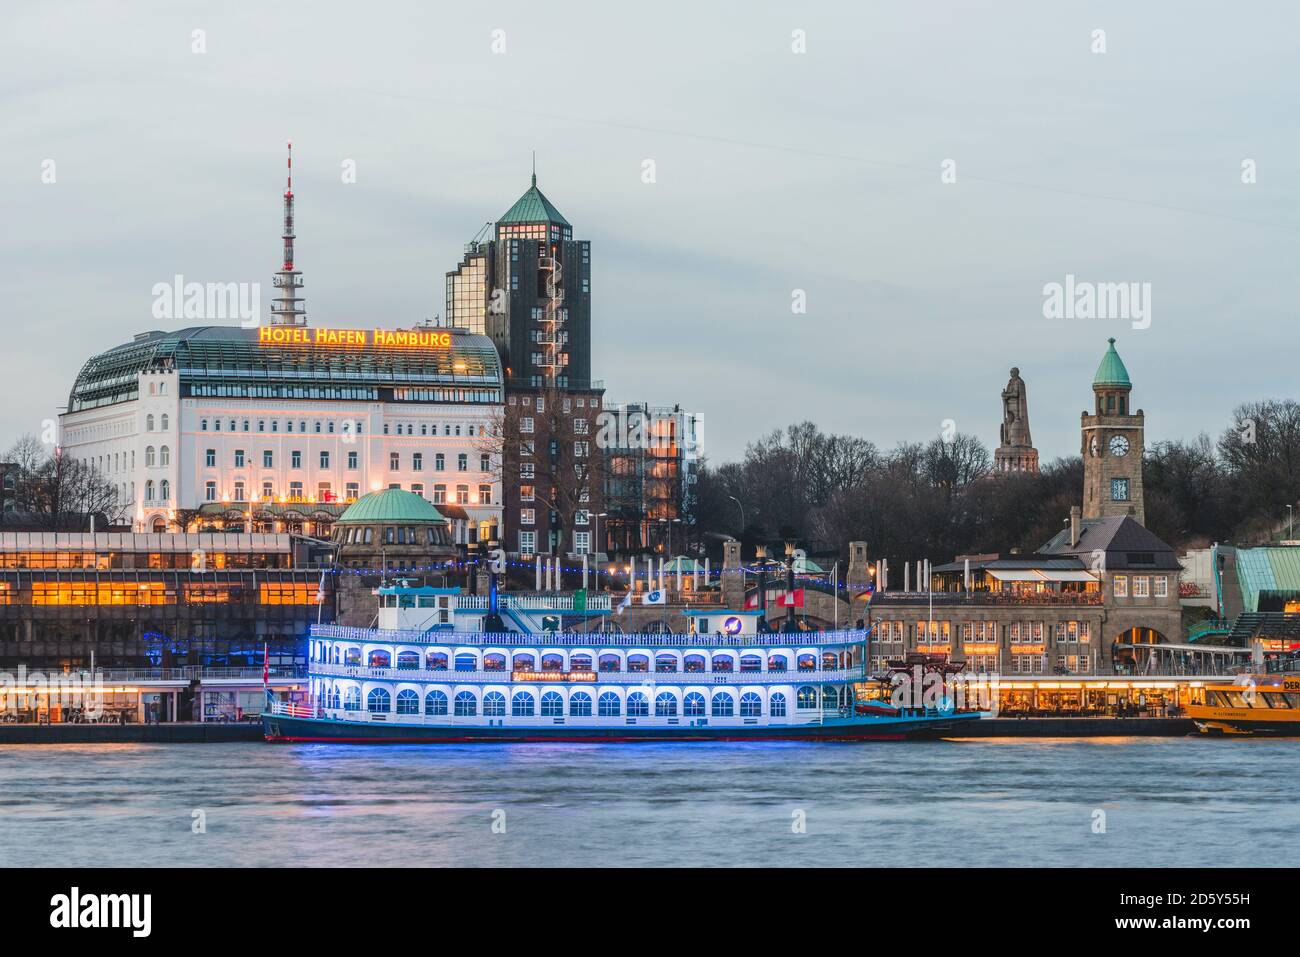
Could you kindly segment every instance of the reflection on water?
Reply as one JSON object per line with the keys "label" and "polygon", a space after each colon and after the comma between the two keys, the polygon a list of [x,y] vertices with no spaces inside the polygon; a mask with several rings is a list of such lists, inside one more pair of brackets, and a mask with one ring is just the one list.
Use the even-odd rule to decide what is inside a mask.
{"label": "reflection on water", "polygon": [[[1279,845],[1300,830],[1294,783],[1300,778],[1300,742],[1190,737],[1169,739],[997,739],[897,744],[754,743],[602,745],[355,746],[233,744],[0,746],[0,863],[10,866],[183,865],[847,865],[1260,865],[1258,848]],[[207,833],[192,834],[193,811],[203,810]],[[1106,833],[1093,833],[1095,810],[1104,810]],[[806,834],[792,833],[798,811],[806,814]],[[505,834],[492,831],[499,814],[504,811]]]}

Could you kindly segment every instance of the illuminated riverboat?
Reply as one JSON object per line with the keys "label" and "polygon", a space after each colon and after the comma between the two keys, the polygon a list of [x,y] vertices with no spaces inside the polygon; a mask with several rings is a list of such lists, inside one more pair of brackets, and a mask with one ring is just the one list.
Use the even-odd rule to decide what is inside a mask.
{"label": "illuminated riverboat", "polygon": [[574,610],[571,597],[539,595],[470,596],[453,589],[403,584],[378,587],[379,611],[376,629],[323,624],[311,628],[308,705],[274,702],[263,716],[265,736],[272,741],[361,743],[384,742],[661,741],[808,739],[829,741],[893,740],[938,734],[980,715],[929,710],[864,707],[856,701],[855,687],[868,680],[862,658],[867,631],[761,632],[759,611],[687,611],[690,633],[623,634],[600,629],[610,612]]}
{"label": "illuminated riverboat", "polygon": [[1213,734],[1264,734],[1290,736],[1300,736],[1300,656],[1293,652],[1288,657],[1270,662],[1268,668],[1260,672],[1240,674],[1230,681],[1205,684],[1204,702],[1189,704],[1188,713],[1202,732]]}

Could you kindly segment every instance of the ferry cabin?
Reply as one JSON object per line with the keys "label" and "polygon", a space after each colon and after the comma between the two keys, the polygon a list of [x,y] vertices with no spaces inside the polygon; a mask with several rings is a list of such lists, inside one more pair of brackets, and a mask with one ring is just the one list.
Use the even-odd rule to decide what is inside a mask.
{"label": "ferry cabin", "polygon": [[326,624],[312,628],[309,671],[315,716],[338,720],[434,725],[612,727],[630,725],[732,726],[819,723],[827,716],[851,713],[855,682],[863,681],[862,632],[758,633],[758,612],[723,611],[692,612],[692,633],[627,634],[558,628],[561,621],[599,628],[604,612],[581,612],[559,607],[560,596],[502,596],[495,614],[516,631],[484,630],[484,623],[497,624],[487,602],[451,589],[401,586],[379,588],[379,628],[369,630]]}

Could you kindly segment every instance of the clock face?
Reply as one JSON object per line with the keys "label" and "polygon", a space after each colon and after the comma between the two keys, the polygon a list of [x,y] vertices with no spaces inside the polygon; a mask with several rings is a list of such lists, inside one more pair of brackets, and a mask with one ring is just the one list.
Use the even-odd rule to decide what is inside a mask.
{"label": "clock face", "polygon": [[1116,435],[1110,439],[1108,447],[1111,454],[1118,457],[1122,457],[1128,454],[1130,448],[1128,439],[1122,435]]}

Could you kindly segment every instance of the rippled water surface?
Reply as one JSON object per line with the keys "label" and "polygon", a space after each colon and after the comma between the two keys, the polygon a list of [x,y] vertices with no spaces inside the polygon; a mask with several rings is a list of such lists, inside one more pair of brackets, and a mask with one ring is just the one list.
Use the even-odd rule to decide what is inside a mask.
{"label": "rippled water surface", "polygon": [[[1259,865],[1261,848],[1291,846],[1300,830],[1300,741],[1188,739],[1028,739],[869,744],[756,743],[601,745],[357,746],[233,744],[0,746],[0,865],[99,865],[760,865]],[[207,833],[192,833],[195,809],[204,811]],[[1104,811],[1105,833],[1093,833],[1097,810]],[[799,811],[806,821],[806,834],[792,832]],[[504,812],[505,834],[492,829]]]}

